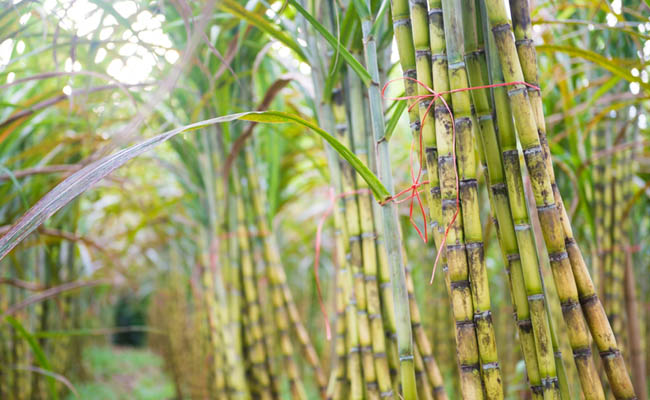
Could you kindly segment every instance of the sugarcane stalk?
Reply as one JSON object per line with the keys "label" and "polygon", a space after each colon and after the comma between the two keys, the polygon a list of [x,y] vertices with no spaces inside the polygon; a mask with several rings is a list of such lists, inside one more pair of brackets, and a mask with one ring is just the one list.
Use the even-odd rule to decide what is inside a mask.
{"label": "sugarcane stalk", "polygon": [[[642,329],[640,325],[641,316],[639,312],[637,292],[637,282],[633,265],[634,254],[631,250],[626,252],[625,275],[625,305],[628,325],[630,363],[633,376],[633,384],[639,400],[648,400],[648,390],[646,383],[646,369],[642,341]],[[626,151],[626,169],[624,177],[624,204],[629,204],[632,199],[635,186],[634,179],[638,169],[637,155],[638,147],[632,147]],[[629,238],[625,245],[632,246],[637,236],[636,226],[629,211],[625,221],[625,236]],[[630,135],[630,141],[638,142],[640,131],[639,125],[635,124]]]}
{"label": "sugarcane stalk", "polygon": [[[516,169],[511,165],[508,172],[510,185],[506,185],[505,175],[495,127],[491,100],[487,89],[475,89],[471,91],[478,122],[479,132],[486,160],[494,214],[496,218],[500,242],[509,270],[513,292],[513,302],[520,334],[523,354],[525,358],[533,395],[543,393],[545,398],[556,398],[560,396],[547,313],[547,303],[545,298],[533,234],[528,215],[517,161]],[[470,86],[485,86],[488,82],[488,71],[483,39],[482,19],[479,15],[476,2],[472,0],[465,0],[461,3],[469,21],[464,24],[465,29],[466,61]],[[510,135],[501,140],[501,144],[516,149],[516,145]],[[512,132],[512,121],[501,121],[505,126],[501,129],[505,133]]]}
{"label": "sugarcane stalk", "polygon": [[[413,355],[413,342],[407,292],[406,287],[402,254],[398,229],[397,209],[395,203],[386,199],[377,199],[383,202],[381,209],[383,220],[385,244],[391,271],[391,278],[395,308],[398,349],[403,400],[411,400],[416,398],[415,375]],[[355,4],[361,20],[365,62],[372,79],[368,92],[370,119],[377,154],[379,175],[381,181],[390,193],[394,192],[388,147],[388,143],[385,136],[383,111],[380,94],[376,44],[375,39],[371,32],[373,21],[370,1],[365,1],[365,7],[359,2]]]}
{"label": "sugarcane stalk", "polygon": [[[379,331],[371,328],[371,316],[368,294],[374,295],[370,287],[374,283],[376,288],[376,273],[370,276],[366,275],[367,270],[373,269],[365,264],[371,262],[363,257],[370,256],[370,248],[364,251],[362,239],[361,213],[356,190],[355,174],[353,168],[342,159],[339,166],[342,173],[342,191],[345,201],[345,221],[347,229],[350,252],[349,263],[354,279],[354,290],[358,311],[357,321],[359,329],[359,340],[361,348],[362,365],[367,396],[371,398],[379,397],[377,376],[373,354],[373,346],[376,339],[375,334],[379,334],[383,340],[383,326],[379,326]],[[345,146],[352,149],[352,142],[345,121],[345,111],[342,96],[335,94],[333,104],[334,114],[339,138]],[[380,307],[377,302],[373,306],[376,314]],[[360,102],[361,98],[353,96],[352,101]],[[390,380],[387,374],[388,386],[386,390],[390,390]],[[388,374],[387,363],[385,373]],[[378,297],[372,299],[378,301]],[[376,256],[376,252],[371,255]]]}
{"label": "sugarcane stalk", "polygon": [[622,222],[624,204],[623,201],[623,166],[622,157],[615,152],[612,157],[612,167],[613,171],[612,186],[613,191],[612,196],[611,252],[612,253],[611,280],[611,305],[609,308],[608,318],[615,336],[618,340],[620,345],[620,351],[624,350],[625,339],[623,327],[625,314],[623,308],[625,260],[623,250],[623,235]]}
{"label": "sugarcane stalk", "polygon": [[[243,312],[245,301],[243,298],[242,275],[238,257],[239,249],[236,236],[229,233],[235,233],[237,228],[236,203],[236,194],[232,191],[227,194],[228,200],[224,209],[225,214],[223,231],[227,240],[222,240],[222,254],[226,254],[222,261],[222,267],[224,270],[226,288],[228,299],[228,315],[227,319],[228,323],[225,328],[229,330],[232,336],[232,346],[235,350],[235,356],[228,362],[235,362],[240,371],[233,370],[233,374],[241,374],[244,378],[244,386],[242,390],[238,391],[244,399],[250,398],[250,388],[245,378],[244,363],[243,322]],[[227,212],[231,210],[235,212]]]}
{"label": "sugarcane stalk", "polygon": [[347,377],[347,357],[345,336],[347,328],[345,322],[345,311],[347,303],[345,296],[344,282],[347,278],[347,264],[345,258],[343,232],[338,228],[342,222],[342,211],[338,201],[333,211],[336,230],[335,235],[337,268],[335,296],[336,304],[336,318],[335,322],[336,334],[334,341],[336,359],[335,359],[333,371],[330,376],[330,381],[326,395],[326,400],[341,399],[347,398],[350,382]]}
{"label": "sugarcane stalk", "polygon": [[255,387],[261,399],[273,399],[271,378],[269,372],[262,325],[263,321],[258,295],[255,268],[251,256],[250,239],[247,227],[245,208],[243,200],[240,179],[237,171],[233,169],[233,191],[239,194],[236,203],[237,227],[237,241],[239,248],[241,264],[242,285],[245,302],[244,331],[248,354],[250,358],[252,373],[255,380]]}
{"label": "sugarcane stalk", "polygon": [[[602,245],[603,245],[602,255],[603,263],[603,305],[611,312],[613,300],[613,290],[614,286],[613,281],[613,256],[612,227],[615,221],[613,221],[613,199],[614,195],[612,158],[608,156],[603,159],[604,170],[603,183],[604,187],[603,194],[603,227],[604,233]],[[605,133],[605,149],[613,147],[612,135],[613,121],[607,121]],[[608,320],[611,322],[610,314],[608,312]]]}
{"label": "sugarcane stalk", "polygon": [[[419,307],[415,297],[415,289],[410,269],[406,270],[406,281],[409,297],[409,301],[412,320],[412,324],[418,356],[421,360],[422,366],[419,368],[427,381],[426,384],[431,389],[434,400],[443,400],[448,398],[443,384],[443,379],[438,366],[433,356],[432,347],[423,326]],[[418,374],[418,367],[416,364],[416,379]]]}
{"label": "sugarcane stalk", "polygon": [[[379,265],[378,250],[376,245],[377,235],[374,224],[373,205],[370,192],[366,183],[357,176],[355,189],[359,213],[361,243],[363,254],[363,269],[368,311],[370,320],[372,337],[372,350],[374,355],[378,386],[381,397],[393,397],[389,366],[386,351],[387,351],[383,313],[380,299],[382,294],[378,283],[379,277]],[[349,80],[351,89],[350,94],[350,129],[352,136],[346,140],[359,159],[368,164],[367,127],[363,110],[363,98],[361,88],[361,83],[356,77],[350,76]],[[340,166],[343,170],[348,169],[350,174],[354,172],[348,164]],[[394,315],[388,317],[390,326],[394,326]],[[392,297],[384,300],[392,303]],[[336,99],[334,107],[338,106]]]}
{"label": "sugarcane stalk", "polygon": [[423,359],[417,346],[414,346],[414,359],[415,375],[417,386],[418,399],[423,400],[434,400],[431,384],[426,375],[425,370]]}
{"label": "sugarcane stalk", "polygon": [[[595,286],[602,294],[603,286],[603,281],[601,277],[604,275],[604,263],[603,261],[605,233],[604,217],[605,181],[605,164],[602,158],[598,157],[593,163],[592,175],[593,183],[593,197],[595,236],[595,256],[592,263],[592,272]],[[605,148],[605,133],[603,129],[598,129],[591,135],[592,139],[592,155]]]}
{"label": "sugarcane stalk", "polygon": [[[283,364],[286,369],[293,398],[306,400],[307,396],[298,371],[298,367],[294,358],[294,351],[290,336],[290,321],[282,288],[286,283],[286,278],[282,266],[275,236],[269,229],[264,204],[267,204],[265,192],[259,188],[259,179],[252,155],[252,151],[249,147],[245,152],[244,157],[246,168],[249,191],[259,236],[263,242],[263,256],[266,266],[266,273],[271,291],[270,295],[273,306],[273,317],[275,321],[280,350],[283,357]],[[319,364],[313,366],[318,385],[322,395],[325,388],[325,376]]]}
{"label": "sugarcane stalk", "polygon": [[[461,204],[463,237],[459,237],[455,245],[465,248],[470,281],[474,315],[483,380],[488,398],[503,398],[503,390],[491,315],[487,271],[485,266],[482,230],[478,205],[478,186],[476,178],[476,154],[474,150],[475,125],[472,120],[470,94],[466,91],[451,94],[455,122],[456,140],[457,156],[457,170]],[[443,15],[445,27],[445,39],[447,44],[448,69],[450,90],[468,88],[466,68],[462,58],[463,52],[462,26],[457,18],[460,14],[459,2],[451,0],[443,1]],[[441,173],[444,200],[444,187],[457,184],[455,176],[444,177]],[[441,140],[438,140],[440,156],[443,154]],[[449,247],[449,243],[447,247],[449,258]]]}
{"label": "sugarcane stalk", "polygon": [[[570,230],[570,226],[563,222],[559,206],[555,201],[555,196],[543,151],[538,134],[534,113],[527,96],[527,91],[523,85],[515,85],[508,91],[517,129],[524,152],[525,160],[530,173],[536,204],[550,259],[555,281],[563,308],[563,314],[569,329],[569,338],[578,368],[583,390],[589,398],[603,398],[604,394],[596,372],[591,354],[588,331],[581,311],[583,307],[590,328],[601,354],[612,387],[616,396],[623,398],[635,396],[621,356],[601,305],[595,292],[584,261]],[[503,4],[496,0],[486,1],[491,30],[494,35],[506,82],[520,82],[524,79],[507,13]]]}

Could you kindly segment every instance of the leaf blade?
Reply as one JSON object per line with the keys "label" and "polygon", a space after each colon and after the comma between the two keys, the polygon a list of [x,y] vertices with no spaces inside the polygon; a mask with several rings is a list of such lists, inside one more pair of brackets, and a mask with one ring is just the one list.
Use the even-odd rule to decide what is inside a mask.
{"label": "leaf blade", "polygon": [[368,184],[376,198],[381,201],[391,197],[387,190],[365,164],[360,161],[353,153],[333,136],[316,125],[295,115],[277,111],[250,111],[208,119],[174,129],[148,139],[96,161],[77,171],[57,185],[25,213],[18,220],[5,235],[0,238],[0,260],[4,258],[7,254],[32,232],[52,215],[75,198],[93,186],[105,177],[132,159],[182,133],[187,133],[212,125],[239,120],[243,120],[267,123],[285,123],[290,122],[309,128],[324,139],[347,161],[351,164]]}
{"label": "leaf blade", "polygon": [[295,0],[289,0],[289,2],[322,36],[334,50],[339,52],[340,55],[357,74],[367,87],[372,83],[372,78],[370,74],[356,58],[322,25],[305,9]]}

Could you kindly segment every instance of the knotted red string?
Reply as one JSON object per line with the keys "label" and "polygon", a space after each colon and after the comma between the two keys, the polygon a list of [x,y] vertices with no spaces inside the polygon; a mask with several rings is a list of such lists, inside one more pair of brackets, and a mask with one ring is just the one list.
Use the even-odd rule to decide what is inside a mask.
{"label": "knotted red string", "polygon": [[[432,99],[420,121],[423,123],[436,100],[440,99],[450,115],[452,128],[452,159],[454,166],[456,163],[456,137],[455,122],[452,110],[443,96],[449,94],[480,89],[485,89],[516,85],[522,85],[537,90],[541,90],[537,86],[521,81],[502,83],[455,89],[439,92],[435,91],[417,79],[409,77],[394,78],[387,82],[382,89],[381,94],[384,99],[396,101],[415,100],[415,102],[409,106],[408,111],[410,111],[423,100]],[[428,184],[430,181],[420,181],[423,168],[423,138],[421,128],[418,133],[419,157],[418,162],[419,164],[417,174],[413,164],[413,151],[414,143],[412,142],[409,155],[410,173],[412,182],[410,186],[380,202],[381,206],[390,202],[400,203],[411,200],[410,207],[409,220],[425,243],[428,241],[428,235],[425,210],[420,195],[419,187]],[[327,339],[331,341],[331,329],[325,306],[323,301],[318,272],[320,254],[322,229],[327,218],[333,210],[336,204],[336,199],[368,191],[364,189],[335,195],[334,189],[330,187],[329,192],[330,205],[321,218],[318,225],[316,236],[314,270],[320,307],[325,318]],[[399,80],[410,80],[425,88],[430,94],[406,96],[387,98],[385,92],[390,84]],[[436,268],[447,239],[449,231],[460,211],[459,184],[459,178],[457,168],[455,168],[456,202],[456,210],[451,220],[447,226],[437,252],[430,281],[432,284],[435,274]],[[414,203],[416,199],[423,218],[424,226],[424,234],[419,228],[413,218]],[[400,199],[405,193],[412,192],[407,198]]]}
{"label": "knotted red string", "polygon": [[[382,89],[381,94],[383,98],[395,101],[416,100],[409,106],[408,111],[410,111],[423,100],[430,99],[430,103],[422,117],[421,122],[421,126],[428,115],[431,108],[437,99],[440,99],[450,115],[452,130],[452,160],[454,165],[456,165],[456,139],[455,122],[452,110],[443,96],[449,94],[479,89],[484,89],[516,85],[523,85],[537,90],[541,90],[537,86],[521,81],[478,86],[448,90],[448,91],[437,92],[422,82],[414,78],[408,77],[401,77],[390,80],[386,83]],[[414,174],[414,170],[412,161],[413,143],[411,146],[409,157],[412,185],[396,195],[389,198],[381,204],[393,200],[401,194],[412,191],[411,195],[402,201],[411,199],[410,210],[410,220],[421,238],[426,242],[428,238],[427,231],[426,214],[419,194],[418,187],[428,182],[419,182],[422,173],[423,157],[423,141],[422,130],[421,127],[418,133],[419,147],[419,165],[417,174]],[[414,95],[391,98],[386,98],[385,92],[390,84],[399,80],[411,80],[427,90],[429,94]],[[451,221],[447,226],[441,242],[439,246],[431,275],[430,284],[433,282],[437,265],[443,249],[445,245],[449,231],[456,219],[460,211],[459,186],[459,178],[457,168],[455,168],[456,199],[456,209]],[[413,219],[413,206],[414,198],[417,199],[418,205],[421,211],[424,223],[424,237]]]}

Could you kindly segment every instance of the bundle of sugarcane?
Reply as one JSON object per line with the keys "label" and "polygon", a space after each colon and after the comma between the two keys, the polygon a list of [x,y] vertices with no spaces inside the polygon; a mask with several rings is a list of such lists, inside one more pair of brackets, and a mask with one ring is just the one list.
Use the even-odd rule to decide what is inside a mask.
{"label": "bundle of sugarcane", "polygon": [[239,253],[239,285],[241,289],[243,303],[241,308],[242,330],[245,358],[244,363],[251,393],[254,398],[273,399],[277,397],[278,387],[277,377],[270,365],[270,353],[272,349],[268,347],[264,329],[266,318],[263,312],[260,297],[258,269],[252,254],[251,243],[251,235],[249,231],[243,190],[237,169],[233,170],[232,189],[238,195],[235,206],[237,219],[236,237]]}
{"label": "bundle of sugarcane", "polygon": [[574,238],[562,199],[556,184],[546,136],[540,91],[538,86],[536,56],[532,41],[532,33],[528,3],[524,0],[512,0],[510,6],[513,18],[514,32],[505,4],[500,0],[486,0],[484,4],[489,23],[489,31],[494,37],[495,49],[506,83],[510,109],[505,116],[511,115],[523,150],[525,162],[529,172],[537,210],[545,241],[558,294],[561,302],[564,319],[568,327],[569,340],[579,374],[582,390],[587,398],[604,398],[604,392],[591,353],[591,333],[598,349],[613,393],[616,398],[635,398],[634,392],[623,359],[579,248]]}
{"label": "bundle of sugarcane", "polygon": [[[593,142],[594,195],[593,199],[596,243],[594,273],[602,276],[595,286],[602,295],[608,318],[621,349],[628,347],[634,347],[631,342],[636,341],[635,336],[638,329],[632,320],[636,319],[635,304],[635,285],[629,283],[627,274],[634,273],[628,266],[633,248],[629,239],[634,236],[629,219],[625,215],[630,212],[629,207],[631,196],[630,190],[634,172],[633,150],[629,146],[634,143],[632,137],[633,127],[628,122],[618,126],[613,119],[608,122],[609,129],[605,131],[598,131]],[[608,149],[622,147],[622,150],[610,153]],[[633,352],[629,352],[629,363],[634,357]],[[635,369],[637,364],[631,363]],[[635,377],[635,388],[637,383]]]}
{"label": "bundle of sugarcane", "polygon": [[[380,211],[365,182],[354,171],[351,166],[338,158],[331,148],[327,147],[328,162],[336,204],[333,211],[337,235],[336,314],[335,359],[326,396],[333,399],[398,398],[414,399],[417,391],[424,398],[446,399],[441,376],[432,354],[432,348],[420,322],[419,311],[408,274],[403,275],[403,287],[395,277],[405,270],[392,266],[396,255],[400,264],[404,263],[397,223],[386,230],[379,215],[385,220],[387,210],[390,223],[397,222],[393,203],[385,204]],[[352,71],[342,68],[340,86],[333,95],[323,95],[323,84],[327,79],[324,71],[314,61],[312,73],[319,122],[327,131],[337,132],[340,139],[363,162],[376,159],[370,155],[376,149],[369,135],[380,130],[367,128],[377,124],[376,112],[381,106],[378,87],[366,98],[364,84]],[[366,64],[378,74],[375,49],[369,37],[370,14],[354,8],[363,17],[360,36],[357,31],[349,36],[354,39],[350,46],[354,51],[366,50]],[[309,47],[317,47],[313,36],[305,35]],[[411,331],[415,332],[415,346],[411,345],[412,340]],[[396,290],[404,295],[395,295]]]}
{"label": "bundle of sugarcane", "polygon": [[301,399],[307,398],[294,357],[293,345],[290,337],[292,328],[305,358],[312,368],[319,390],[323,396],[326,384],[326,377],[320,365],[320,361],[309,336],[301,320],[289,289],[288,290],[286,275],[281,260],[275,236],[268,226],[267,212],[263,206],[267,204],[265,192],[260,189],[259,178],[252,150],[250,145],[244,153],[245,168],[243,168],[247,173],[246,181],[253,210],[252,215],[257,226],[257,232],[255,236],[262,241],[266,278],[270,285],[271,292],[270,296],[273,307],[272,311],[275,322],[276,333],[287,371],[293,398]]}
{"label": "bundle of sugarcane", "polygon": [[[467,75],[462,58],[462,40],[457,23],[451,19],[455,10],[453,3],[447,4],[445,13],[440,1],[431,1],[428,10],[426,2],[410,2],[410,12],[405,2],[393,2],[393,18],[407,94],[417,89],[420,113],[410,115],[415,140],[421,141],[424,153],[420,155],[420,161],[426,163],[431,191],[429,202],[434,240],[439,248],[449,288],[456,325],[456,334],[461,375],[461,386],[466,397],[482,398],[484,384],[488,398],[501,398],[503,394],[492,325],[478,206],[474,137],[475,124],[470,111],[469,92],[457,92],[450,97],[446,91],[467,88]],[[431,98],[430,89],[443,94],[442,98]],[[459,148],[458,166],[454,148],[457,144]],[[450,113],[453,109],[455,117],[452,121]],[[475,18],[475,13],[469,13],[471,18]],[[493,166],[493,174],[498,174]],[[485,100],[481,105],[486,108]]]}
{"label": "bundle of sugarcane", "polygon": [[[625,397],[633,393],[613,337],[572,234],[554,178],[546,141],[534,49],[530,37],[530,19],[526,1],[513,1],[511,6],[517,38],[515,42],[504,3],[499,0],[483,2],[449,0],[441,2],[433,0],[427,5],[419,1],[411,2],[409,11],[406,2],[393,2],[393,20],[408,97],[418,91],[421,112],[409,114],[414,133],[423,143],[431,193],[429,200],[435,240],[448,271],[452,306],[457,323],[457,341],[463,393],[466,398],[499,398],[503,396],[489,315],[489,300],[482,256],[482,242],[476,190],[475,160],[483,154],[487,168],[492,210],[497,221],[499,238],[507,267],[529,379],[534,396],[568,397],[568,387],[547,307],[534,241],[525,201],[514,127],[524,148],[524,155],[532,180],[536,203],[564,313],[583,389],[588,398],[601,398],[603,391],[589,351],[589,336],[578,299],[582,301],[592,332],[596,338],[614,393]],[[484,87],[490,82],[483,42],[492,42],[490,57],[501,61],[507,87]],[[489,35],[483,35],[479,7],[485,7],[490,26]],[[499,84],[499,65],[494,62],[490,69],[492,84]],[[433,110],[435,125],[424,119]],[[474,153],[475,145],[484,151]]]}

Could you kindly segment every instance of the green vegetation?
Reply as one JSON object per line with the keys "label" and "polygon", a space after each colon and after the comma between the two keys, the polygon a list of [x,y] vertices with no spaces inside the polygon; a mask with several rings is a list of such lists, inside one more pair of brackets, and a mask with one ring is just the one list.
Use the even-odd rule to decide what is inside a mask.
{"label": "green vegetation", "polygon": [[526,0],[343,0],[306,1],[0,0],[0,399],[288,399],[311,400],[648,399],[650,362],[650,131],[650,4],[640,0],[530,2]]}
{"label": "green vegetation", "polygon": [[[111,399],[156,400],[173,398],[174,392],[173,384],[163,371],[163,360],[155,354],[147,350],[104,346],[95,346],[84,349],[82,362],[90,377],[83,382],[73,382],[78,394],[78,398],[87,399],[107,400]],[[71,400],[77,398],[73,393],[65,397]]]}

